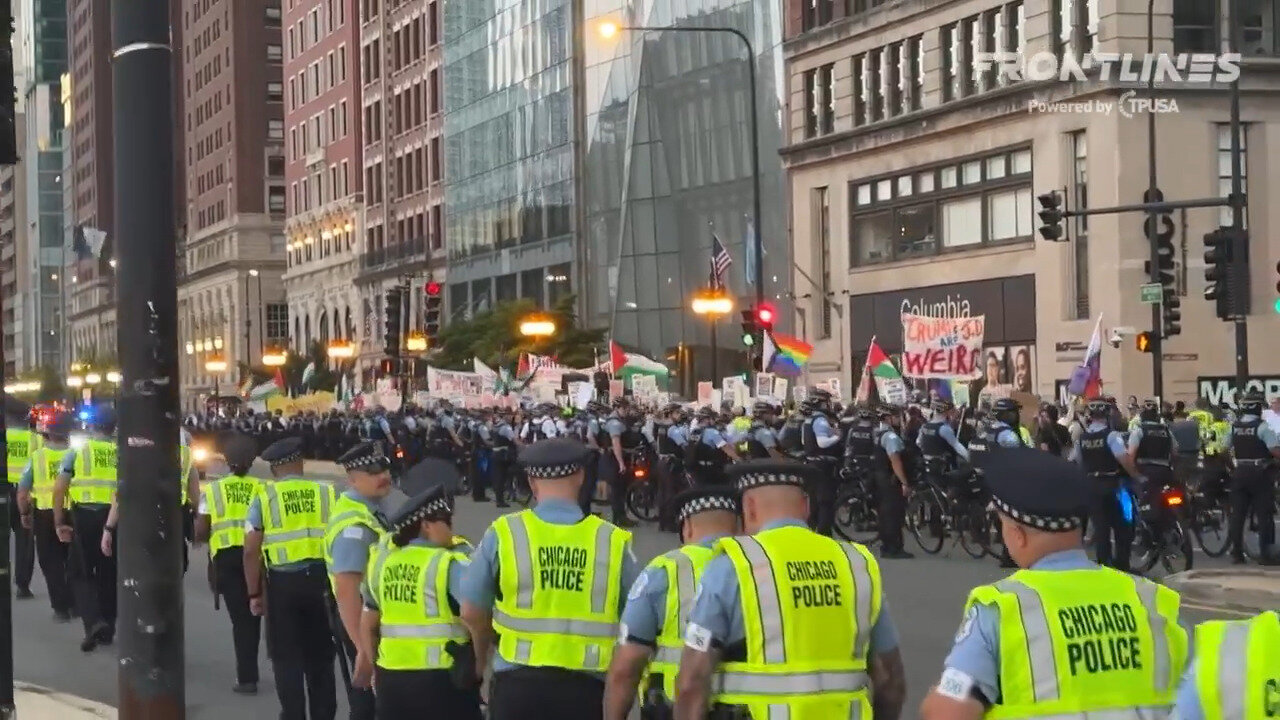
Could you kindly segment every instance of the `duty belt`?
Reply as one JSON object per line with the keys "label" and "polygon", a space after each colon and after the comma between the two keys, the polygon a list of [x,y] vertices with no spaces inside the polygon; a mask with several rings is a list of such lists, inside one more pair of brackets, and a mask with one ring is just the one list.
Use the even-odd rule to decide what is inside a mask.
{"label": "duty belt", "polygon": [[1254,466],[1267,465],[1273,462],[1273,460],[1268,458],[1261,459],[1239,459],[1235,461],[1237,465],[1243,465]]}
{"label": "duty belt", "polygon": [[1151,465],[1165,467],[1170,467],[1170,462],[1165,459],[1158,459],[1138,458],[1135,462],[1140,465]]}

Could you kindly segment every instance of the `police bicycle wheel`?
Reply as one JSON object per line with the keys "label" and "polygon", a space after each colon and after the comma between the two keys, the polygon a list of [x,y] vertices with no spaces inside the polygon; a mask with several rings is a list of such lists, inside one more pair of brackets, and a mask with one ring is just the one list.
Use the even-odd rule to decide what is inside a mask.
{"label": "police bicycle wheel", "polygon": [[1191,535],[1180,519],[1170,518],[1163,521],[1164,527],[1159,529],[1144,521],[1137,529],[1132,563],[1145,575],[1150,575],[1158,564],[1162,570],[1161,577],[1174,573],[1192,569],[1194,554],[1191,542]]}
{"label": "police bicycle wheel", "polygon": [[833,530],[844,540],[870,545],[878,539],[879,531],[878,512],[857,483],[843,483],[838,491]]}
{"label": "police bicycle wheel", "polygon": [[1200,548],[1209,557],[1217,558],[1225,554],[1229,547],[1228,527],[1230,512],[1229,500],[1225,497],[1215,498],[1201,495],[1197,498],[1191,521],[1191,527]]}
{"label": "police bicycle wheel", "polygon": [[625,506],[630,514],[641,521],[651,522],[658,519],[660,509],[658,506],[656,489],[652,483],[647,480],[633,480],[626,489]]}
{"label": "police bicycle wheel", "polygon": [[999,536],[999,524],[993,527],[985,506],[976,502],[961,502],[957,512],[957,533],[960,546],[971,558],[980,559],[990,553],[989,549],[993,543],[993,536]]}
{"label": "police bicycle wheel", "polygon": [[949,534],[948,530],[951,523],[951,518],[940,493],[929,483],[918,486],[908,498],[906,512],[906,523],[911,534],[921,549],[928,554],[936,554],[940,552]]}
{"label": "police bicycle wheel", "polygon": [[523,506],[528,507],[532,500],[532,492],[526,475],[522,472],[515,475],[512,479],[510,492],[511,500]]}

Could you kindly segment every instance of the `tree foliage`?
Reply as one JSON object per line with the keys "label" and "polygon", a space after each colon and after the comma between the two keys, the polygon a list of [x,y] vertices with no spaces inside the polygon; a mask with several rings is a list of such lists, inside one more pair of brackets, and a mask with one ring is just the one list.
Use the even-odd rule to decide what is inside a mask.
{"label": "tree foliage", "polygon": [[[604,342],[606,329],[580,328],[574,309],[575,297],[569,296],[561,299],[550,311],[542,311],[532,300],[522,299],[501,303],[468,319],[452,322],[441,331],[437,339],[437,346],[429,361],[431,365],[445,369],[472,371],[472,358],[478,358],[491,367],[515,367],[522,352],[553,356],[560,364],[572,367],[588,367],[595,363],[596,353]],[[533,338],[522,336],[519,329],[521,321],[533,315],[546,315],[556,324],[556,333],[548,338]]]}
{"label": "tree foliage", "polygon": [[[331,369],[326,347],[319,340],[315,340],[308,347],[304,353],[300,354],[290,351],[287,355],[285,364],[279,368],[287,389],[294,395],[320,391],[335,391],[338,385],[339,375]],[[259,364],[247,365],[242,362],[238,364],[239,374],[242,384],[247,373],[252,379],[251,388],[274,379],[276,369]],[[314,361],[316,370],[305,386],[302,381],[305,368]]]}

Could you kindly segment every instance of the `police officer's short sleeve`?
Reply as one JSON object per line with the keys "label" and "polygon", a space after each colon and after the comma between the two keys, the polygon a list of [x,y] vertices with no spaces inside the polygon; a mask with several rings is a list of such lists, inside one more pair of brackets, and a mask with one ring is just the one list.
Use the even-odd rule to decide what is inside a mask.
{"label": "police officer's short sleeve", "polygon": [[1144,433],[1141,427],[1133,427],[1130,431],[1128,443],[1128,450],[1136,450],[1142,441]]}
{"label": "police officer's short sleeve", "polygon": [[685,645],[706,653],[712,646],[721,647],[745,637],[744,627],[739,613],[740,589],[732,562],[727,556],[720,555],[709,562],[701,578],[686,630]]}
{"label": "police officer's short sleeve", "polygon": [[701,438],[703,442],[711,447],[718,449],[724,447],[727,443],[722,433],[717,428],[709,427],[703,430]]}
{"label": "police officer's short sleeve", "polygon": [[606,421],[605,428],[610,436],[619,437],[624,434],[626,427],[624,423],[620,419],[614,418],[610,418]]}
{"label": "police officer's short sleeve", "polygon": [[835,432],[826,417],[820,415],[814,419],[813,428],[815,435],[826,437],[832,436]]}
{"label": "police officer's short sleeve", "polygon": [[633,539],[628,539],[624,550],[620,574],[621,586],[619,609],[621,611],[626,602],[626,594],[636,583],[642,568],[638,562],[633,549]]}
{"label": "police officer's short sleeve", "polygon": [[761,427],[756,430],[754,434],[754,439],[767,449],[772,449],[777,447],[777,439],[773,431],[769,428]]}
{"label": "police officer's short sleeve", "polygon": [[997,436],[997,443],[1003,447],[1020,447],[1022,443],[1018,433],[1008,427],[1000,430]]}
{"label": "police officer's short sleeve", "polygon": [[1259,426],[1258,431],[1258,437],[1267,449],[1272,450],[1280,447],[1280,435],[1269,425],[1264,424]]}
{"label": "police officer's short sleeve", "polygon": [[246,531],[262,531],[264,526],[263,517],[261,495],[257,493],[251,500],[247,511],[246,526]]}
{"label": "police officer's short sleeve", "polygon": [[330,553],[332,558],[329,569],[332,574],[353,573],[362,574],[366,571],[370,548],[378,541],[377,533],[370,528],[360,525],[352,525],[343,530],[332,542]]}
{"label": "police officer's short sleeve", "polygon": [[[1108,436],[1108,447],[1114,456],[1118,458],[1126,454],[1127,450],[1121,433],[1112,431]],[[1137,447],[1131,443],[1129,447]]]}
{"label": "police officer's short sleeve", "polygon": [[990,704],[999,701],[999,639],[998,635],[999,617],[993,606],[975,604],[967,612],[955,637],[955,641],[944,662],[944,673],[938,689],[945,694],[958,690],[967,697],[970,689],[977,689]]}
{"label": "police officer's short sleeve", "polygon": [[471,560],[466,553],[460,551],[452,561],[449,566],[447,580],[447,593],[456,601],[460,600],[459,596],[464,577],[467,570],[471,564]]}
{"label": "police officer's short sleeve", "polygon": [[650,566],[643,571],[638,578],[630,587],[622,614],[619,636],[620,642],[629,642],[653,647],[660,632],[665,616],[668,586],[667,572],[661,567]]}
{"label": "police officer's short sleeve", "polygon": [[21,490],[31,492],[34,482],[33,465],[30,459],[23,470],[17,487]]}
{"label": "police officer's short sleeve", "polygon": [[211,486],[201,487],[197,509],[197,515],[209,515],[209,494],[211,490]]}
{"label": "police officer's short sleeve", "polygon": [[900,436],[895,432],[886,432],[881,435],[880,444],[887,454],[901,454],[906,446]]}
{"label": "police officer's short sleeve", "polygon": [[459,590],[460,599],[481,608],[492,608],[496,596],[497,574],[497,535],[491,526],[486,532],[476,550],[472,555],[470,564],[462,574]]}
{"label": "police officer's short sleeve", "polygon": [[587,430],[589,434],[593,435],[598,434],[599,430],[599,422],[596,418],[591,418],[587,423]]}
{"label": "police officer's short sleeve", "polygon": [[878,654],[890,652],[898,648],[900,643],[899,635],[890,613],[888,603],[882,588],[880,612],[870,631],[870,650],[872,654]]}
{"label": "police officer's short sleeve", "polygon": [[75,461],[78,454],[76,451],[70,451],[65,453],[62,457],[59,470],[60,474],[66,474],[71,477],[74,477],[74,473]]}
{"label": "police officer's short sleeve", "polygon": [[1198,659],[1194,659],[1188,664],[1177,693],[1172,716],[1181,720],[1205,720],[1204,714],[1195,679]]}

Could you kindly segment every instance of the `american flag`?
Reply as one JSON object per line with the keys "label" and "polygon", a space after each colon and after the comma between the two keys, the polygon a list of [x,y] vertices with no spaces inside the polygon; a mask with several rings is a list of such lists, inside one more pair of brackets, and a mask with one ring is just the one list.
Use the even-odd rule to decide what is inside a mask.
{"label": "american flag", "polygon": [[714,288],[724,288],[724,277],[725,273],[732,263],[732,259],[718,236],[713,233],[713,242],[711,250],[710,267],[710,285]]}

